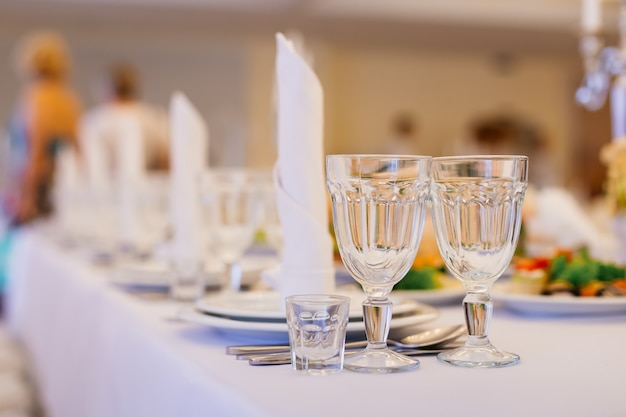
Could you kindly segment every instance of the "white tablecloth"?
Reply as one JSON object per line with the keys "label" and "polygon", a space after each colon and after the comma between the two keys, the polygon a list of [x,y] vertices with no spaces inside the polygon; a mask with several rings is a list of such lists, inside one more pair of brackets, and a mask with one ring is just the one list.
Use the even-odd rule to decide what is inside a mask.
{"label": "white tablecloth", "polygon": [[[499,369],[462,369],[439,363],[435,357],[421,357],[421,368],[414,372],[384,375],[371,375],[348,372],[326,377],[310,377],[294,374],[289,366],[254,367],[225,355],[224,346],[242,342],[212,329],[174,320],[179,305],[166,300],[148,300],[125,292],[109,283],[106,270],[91,265],[74,254],[59,248],[35,231],[24,230],[18,234],[11,256],[8,322],[32,359],[44,406],[50,417],[271,416],[279,417],[416,415],[445,416],[479,415],[484,416],[515,416],[626,417],[626,315],[589,318],[535,318],[516,315],[497,305],[489,334],[495,346],[517,352],[522,358],[521,365]],[[441,317],[429,325],[458,323],[463,319],[460,305],[441,308]]]}

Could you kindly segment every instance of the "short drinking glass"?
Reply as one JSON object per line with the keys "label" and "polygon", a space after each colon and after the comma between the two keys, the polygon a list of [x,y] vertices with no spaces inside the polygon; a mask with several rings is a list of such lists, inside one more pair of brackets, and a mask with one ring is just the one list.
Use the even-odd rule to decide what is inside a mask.
{"label": "short drinking glass", "polygon": [[291,360],[293,369],[299,372],[317,375],[335,373],[341,371],[343,367],[346,332],[349,316],[350,297],[334,295],[315,294],[311,295],[294,295],[286,297],[286,313],[291,351]]}
{"label": "short drinking glass", "polygon": [[376,155],[329,155],[327,159],[327,182],[331,197],[334,227],[338,246],[343,262],[350,273],[362,286],[367,296],[363,304],[364,321],[368,343],[365,350],[345,359],[345,369],[368,373],[386,373],[412,370],[420,366],[418,361],[392,351],[386,346],[392,311],[392,302],[387,298],[394,285],[404,277],[413,263],[421,238],[430,187],[430,169],[431,157]]}
{"label": "short drinking glass", "polygon": [[517,245],[521,223],[521,211],[527,183],[527,171],[528,159],[524,156],[468,156],[433,158],[432,213],[439,250],[449,271],[464,284],[466,294],[463,305],[469,336],[464,346],[453,350],[440,353],[438,359],[443,362],[462,367],[502,367],[519,363],[520,358],[516,354],[500,351],[491,344],[488,338],[488,330],[492,313],[492,303],[489,293],[492,285],[508,267]]}

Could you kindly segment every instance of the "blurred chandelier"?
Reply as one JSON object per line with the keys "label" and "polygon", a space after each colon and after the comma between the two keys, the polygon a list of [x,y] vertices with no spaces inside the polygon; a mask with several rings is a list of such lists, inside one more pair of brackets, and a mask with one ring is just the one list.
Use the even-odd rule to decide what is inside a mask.
{"label": "blurred chandelier", "polygon": [[582,17],[582,26],[583,32],[580,43],[580,51],[583,59],[585,74],[581,85],[576,92],[576,100],[589,110],[597,110],[603,106],[610,91],[610,100],[612,116],[612,133],[614,139],[626,138],[626,0],[621,0],[620,6],[619,29],[619,47],[606,46],[601,31],[601,5],[600,0],[583,0]]}

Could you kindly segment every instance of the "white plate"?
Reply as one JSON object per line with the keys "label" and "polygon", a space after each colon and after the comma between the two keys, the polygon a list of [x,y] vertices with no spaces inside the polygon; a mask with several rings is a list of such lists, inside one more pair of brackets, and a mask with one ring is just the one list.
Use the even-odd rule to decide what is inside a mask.
{"label": "white plate", "polygon": [[[178,311],[178,318],[192,323],[205,325],[231,336],[246,338],[265,339],[279,340],[284,341],[288,339],[287,328],[286,323],[272,323],[253,321],[233,320],[204,313],[193,307],[188,307]],[[420,324],[435,320],[438,316],[438,311],[433,307],[426,305],[420,304],[416,314],[409,315],[397,318],[392,318],[390,325],[391,329]],[[362,321],[349,322],[347,326],[347,334],[351,335],[356,333],[363,334],[364,330],[364,325]]]}
{"label": "white plate", "polygon": [[[280,293],[276,291],[249,291],[251,292],[225,293],[219,293],[206,296],[196,302],[196,308],[201,311],[226,318],[253,321],[285,320],[284,308],[280,305],[283,301]],[[351,297],[350,312],[350,318],[362,317],[362,302],[367,298],[362,290],[357,289],[345,291],[339,290],[337,294]],[[417,304],[411,301],[412,297],[396,296],[392,294],[390,298],[393,303],[393,314],[397,316],[412,312]]]}
{"label": "white plate", "polygon": [[[114,266],[112,274],[112,282],[116,284],[130,286],[168,287],[171,274],[169,264],[165,261],[153,259],[144,261],[129,261],[118,264]],[[261,271],[272,266],[278,261],[274,256],[253,255],[248,255],[241,259],[242,277],[242,285],[250,285],[258,281]],[[223,265],[216,263],[209,263],[206,267],[206,273],[205,278],[208,286],[217,286],[220,282],[220,276],[224,270]]]}
{"label": "white plate", "polygon": [[611,314],[626,313],[626,297],[580,297],[531,295],[511,293],[506,291],[506,283],[494,286],[492,293],[493,299],[502,302],[508,309],[518,312],[531,315],[570,315]]}

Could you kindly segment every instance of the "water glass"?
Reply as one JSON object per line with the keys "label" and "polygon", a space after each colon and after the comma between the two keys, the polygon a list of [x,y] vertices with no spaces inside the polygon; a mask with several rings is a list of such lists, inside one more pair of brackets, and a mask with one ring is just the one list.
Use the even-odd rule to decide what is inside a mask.
{"label": "water glass", "polygon": [[170,289],[170,297],[175,300],[182,301],[195,301],[203,295],[206,283],[202,263],[198,261],[186,261],[180,260],[172,262]]}
{"label": "water glass", "polygon": [[394,285],[404,277],[412,265],[420,244],[430,189],[430,156],[365,155],[328,155],[326,168],[327,182],[331,198],[334,230],[343,263],[355,280],[361,284],[367,296],[363,304],[363,314],[368,344],[366,349],[347,358],[345,368],[353,371],[367,373],[386,373],[410,371],[419,368],[419,361],[388,349],[387,341],[392,313],[392,303],[388,296]]}
{"label": "water glass", "polygon": [[226,273],[223,278],[222,285],[223,290],[239,290],[241,285],[241,269],[239,263],[240,259],[252,244],[262,216],[262,199],[254,171],[240,168],[221,168],[209,170],[205,178],[204,188],[205,218],[208,226],[210,246],[214,255],[226,265]]}
{"label": "water glass", "polygon": [[334,295],[312,294],[314,295],[294,295],[286,297],[286,313],[291,351],[291,361],[293,369],[300,373],[315,375],[324,375],[339,372],[343,369],[346,332],[349,315],[349,297]]}
{"label": "water glass", "polygon": [[281,256],[284,243],[282,226],[280,221],[276,191],[271,173],[262,173],[259,183],[260,194],[262,199],[262,205],[263,213],[260,228],[264,233],[265,239],[267,243],[273,249]]}
{"label": "water glass", "polygon": [[493,306],[489,293],[492,285],[508,267],[517,245],[522,220],[521,211],[527,184],[527,174],[528,158],[524,156],[467,156],[434,158],[432,168],[432,212],[437,241],[443,259],[450,273],[463,283],[466,293],[463,305],[469,335],[465,346],[439,354],[438,359],[443,362],[462,367],[502,367],[519,363],[520,359],[517,354],[502,351],[490,344],[488,332]]}

